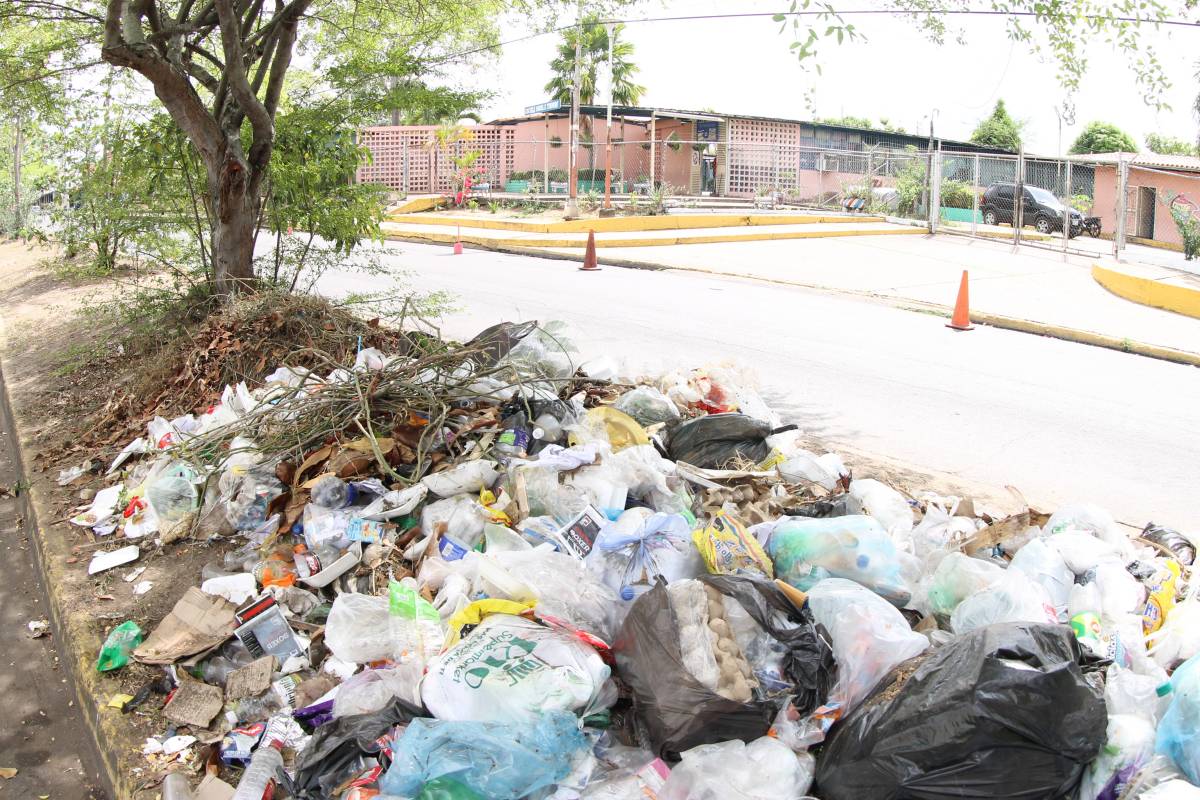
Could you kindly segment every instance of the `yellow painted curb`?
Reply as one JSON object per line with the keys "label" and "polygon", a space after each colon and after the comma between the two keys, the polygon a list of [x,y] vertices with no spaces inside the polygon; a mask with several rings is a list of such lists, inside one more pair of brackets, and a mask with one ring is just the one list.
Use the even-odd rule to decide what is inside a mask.
{"label": "yellow painted curb", "polygon": [[388,215],[387,221],[399,224],[406,223],[534,233],[585,233],[590,230],[598,233],[615,232],[639,232],[659,230],[677,230],[703,228],[815,224],[883,222],[882,217],[866,216],[782,215],[666,215],[618,217],[543,223],[498,219],[482,219],[478,217],[431,216],[412,212],[406,206]]}
{"label": "yellow painted curb", "polygon": [[[922,235],[926,232],[922,229],[897,227],[896,229],[864,229],[747,233],[665,237],[646,237],[596,240],[596,248],[620,248],[723,243],[859,236],[885,236]],[[466,234],[461,236],[461,242],[491,248],[572,248],[583,249],[587,241],[580,239],[538,239],[510,237],[501,238]],[[438,243],[452,243],[458,238],[456,233],[445,233],[421,231],[408,231],[402,228],[395,230],[385,230],[383,235],[387,238],[426,241]]]}
{"label": "yellow painted curb", "polygon": [[436,196],[424,196],[409,200],[391,212],[392,214],[397,215],[413,214],[432,210],[447,201],[447,198]]}
{"label": "yellow painted curb", "polygon": [[1099,284],[1115,295],[1139,304],[1164,309],[1195,318],[1200,318],[1200,290],[1159,281],[1103,267],[1097,264],[1092,267],[1092,276]]}
{"label": "yellow painted curb", "polygon": [[1161,241],[1139,237],[1129,236],[1128,241],[1139,245],[1183,253],[1183,248],[1182,244]]}

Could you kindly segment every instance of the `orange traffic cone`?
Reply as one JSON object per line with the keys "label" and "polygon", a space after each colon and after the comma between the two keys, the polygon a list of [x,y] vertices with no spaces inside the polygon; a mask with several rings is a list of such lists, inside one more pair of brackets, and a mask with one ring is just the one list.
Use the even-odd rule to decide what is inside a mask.
{"label": "orange traffic cone", "polygon": [[453,246],[453,255],[463,255],[463,245],[461,239],[461,226],[456,227],[456,239]]}
{"label": "orange traffic cone", "polygon": [[951,321],[947,326],[952,329],[962,331],[972,330],[974,326],[970,324],[969,314],[968,273],[965,269],[962,274],[959,291]]}
{"label": "orange traffic cone", "polygon": [[596,248],[594,236],[594,231],[590,230],[586,246],[585,255],[583,265],[580,269],[582,271],[599,271],[601,267],[597,266]]}

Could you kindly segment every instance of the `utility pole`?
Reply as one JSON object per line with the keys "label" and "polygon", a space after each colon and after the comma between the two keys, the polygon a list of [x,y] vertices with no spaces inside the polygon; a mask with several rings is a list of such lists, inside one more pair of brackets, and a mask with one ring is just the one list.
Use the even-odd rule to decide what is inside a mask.
{"label": "utility pole", "polygon": [[612,112],[614,99],[615,85],[615,75],[613,69],[613,54],[614,50],[615,24],[611,21],[607,23],[608,45],[609,93],[606,120],[605,181],[605,195],[604,208],[607,212],[612,210],[611,195],[611,156],[612,152],[611,141]]}
{"label": "utility pole", "polygon": [[575,60],[572,87],[572,102],[570,118],[570,144],[568,156],[568,197],[564,214],[564,218],[571,219],[579,216],[577,200],[578,183],[577,166],[577,148],[579,139],[580,115],[581,52],[583,33],[583,0],[578,0],[577,11],[577,25],[575,51]]}

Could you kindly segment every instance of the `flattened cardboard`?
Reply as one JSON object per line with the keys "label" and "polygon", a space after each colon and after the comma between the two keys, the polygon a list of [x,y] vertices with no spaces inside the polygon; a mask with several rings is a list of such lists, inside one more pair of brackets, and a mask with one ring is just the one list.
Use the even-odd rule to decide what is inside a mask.
{"label": "flattened cardboard", "polygon": [[220,687],[193,680],[186,679],[181,681],[170,701],[164,706],[163,713],[166,718],[180,724],[200,728],[207,728],[222,709],[224,704],[223,692]]}
{"label": "flattened cardboard", "polygon": [[197,587],[193,586],[188,589],[171,611],[159,624],[145,641],[133,651],[133,657],[140,662],[150,664],[169,664],[187,656],[207,650],[222,643],[232,635],[234,628],[234,614],[235,606],[222,598],[205,594]]}
{"label": "flattened cardboard", "polygon": [[268,655],[251,662],[245,666],[230,672],[227,677],[225,690],[227,698],[231,700],[250,697],[256,697],[266,691],[270,686],[272,674],[276,667],[276,658],[272,655]]}

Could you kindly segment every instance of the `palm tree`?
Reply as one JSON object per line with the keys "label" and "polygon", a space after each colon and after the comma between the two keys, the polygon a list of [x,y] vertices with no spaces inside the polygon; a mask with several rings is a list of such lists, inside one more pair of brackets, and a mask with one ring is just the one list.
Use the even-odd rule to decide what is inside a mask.
{"label": "palm tree", "polygon": [[[582,38],[580,42],[580,105],[594,105],[597,99],[598,78],[607,72],[609,37],[607,25],[594,15],[589,15],[582,20]],[[631,61],[635,50],[632,43],[621,38],[625,25],[619,23],[614,26],[614,36],[612,68],[612,100],[615,105],[636,105],[646,88],[634,82],[633,77],[639,68]],[[554,77],[543,87],[550,97],[570,106],[575,66],[575,47],[581,26],[574,26],[564,31],[562,40],[558,45],[556,57],[549,63]],[[591,116],[585,116],[581,121],[583,130],[590,143],[591,137]],[[594,159],[593,148],[589,146],[589,163]]]}

